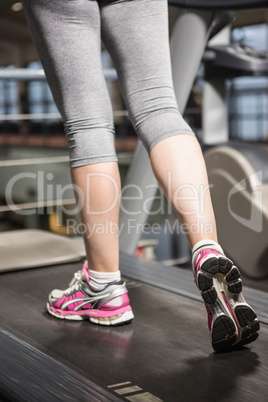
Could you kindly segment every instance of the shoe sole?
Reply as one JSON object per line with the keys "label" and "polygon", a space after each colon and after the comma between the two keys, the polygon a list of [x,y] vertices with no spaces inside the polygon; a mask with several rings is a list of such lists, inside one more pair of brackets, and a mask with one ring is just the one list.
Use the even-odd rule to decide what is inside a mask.
{"label": "shoe sole", "polygon": [[134,319],[134,315],[131,309],[120,314],[115,315],[108,317],[95,317],[97,316],[91,317],[90,314],[90,309],[87,315],[85,311],[83,315],[72,313],[63,314],[58,310],[54,308],[47,302],[47,311],[53,316],[57,318],[75,321],[88,320],[92,323],[100,325],[109,326],[118,326],[130,323]]}
{"label": "shoe sole", "polygon": [[246,302],[242,294],[242,282],[238,268],[226,257],[218,256],[208,258],[202,265],[197,275],[197,285],[201,293],[204,302],[208,304],[212,313],[213,317],[211,332],[212,345],[215,351],[222,351],[240,347],[256,340],[258,336],[258,332],[260,325],[255,312]]}

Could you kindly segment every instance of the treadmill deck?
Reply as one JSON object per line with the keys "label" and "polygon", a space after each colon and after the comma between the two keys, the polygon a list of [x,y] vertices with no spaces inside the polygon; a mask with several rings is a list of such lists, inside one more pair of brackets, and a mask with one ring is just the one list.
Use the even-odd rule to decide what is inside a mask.
{"label": "treadmill deck", "polygon": [[[4,273],[0,276],[1,327],[0,336],[0,392],[12,400],[27,401],[93,401],[97,400],[162,401],[234,401],[266,401],[268,397],[267,373],[268,365],[268,328],[266,324],[261,324],[260,336],[258,340],[239,351],[217,354],[212,351],[207,328],[205,307],[199,301],[132,280],[127,280],[130,298],[135,317],[132,323],[119,327],[107,327],[94,325],[87,321],[77,322],[57,319],[47,314],[45,306],[48,293],[54,288],[66,288],[76,270],[81,269],[82,263],[76,263],[14,272]],[[65,385],[67,377],[70,383]]]}

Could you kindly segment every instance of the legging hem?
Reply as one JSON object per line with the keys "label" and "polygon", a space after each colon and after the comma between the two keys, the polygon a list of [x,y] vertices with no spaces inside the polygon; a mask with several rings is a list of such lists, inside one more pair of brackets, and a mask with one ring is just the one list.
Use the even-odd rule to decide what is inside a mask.
{"label": "legging hem", "polygon": [[118,162],[118,159],[116,155],[109,155],[107,156],[89,157],[83,158],[76,160],[70,160],[70,166],[71,168],[84,166],[99,163],[114,162]]}

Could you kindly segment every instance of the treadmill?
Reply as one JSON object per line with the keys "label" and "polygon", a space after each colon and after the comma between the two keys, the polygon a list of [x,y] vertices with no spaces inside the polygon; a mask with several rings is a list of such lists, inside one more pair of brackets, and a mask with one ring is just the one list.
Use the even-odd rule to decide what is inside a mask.
{"label": "treadmill", "polygon": [[[78,242],[48,232],[22,231],[16,232],[4,232],[0,238],[1,261],[0,286],[1,316],[0,327],[0,401],[50,402],[63,401],[131,401],[153,402],[162,401],[233,401],[266,401],[268,393],[267,374],[268,350],[266,345],[268,340],[268,296],[266,292],[244,288],[244,295],[257,313],[261,324],[260,337],[256,342],[235,352],[216,354],[212,350],[206,325],[206,311],[189,269],[162,265],[161,263],[145,261],[134,256],[129,250],[120,252],[120,268],[126,280],[135,317],[133,322],[122,327],[102,327],[85,322],[72,322],[53,318],[46,311],[47,294],[54,288],[67,286],[74,272],[82,267],[85,252]],[[207,14],[212,15],[212,9],[229,2],[186,0],[173,2],[180,7],[201,6],[210,9]],[[207,18],[204,11],[189,10],[187,16]],[[232,1],[232,5],[245,6],[252,2]],[[259,1],[261,7],[267,2]]]}
{"label": "treadmill", "polygon": [[249,277],[260,279],[268,276],[268,147],[263,144],[253,144],[249,142],[229,140],[227,110],[225,95],[225,79],[246,76],[268,76],[268,53],[250,47],[228,43],[226,44],[212,44],[207,47],[203,58],[205,69],[205,77],[203,103],[203,140],[207,147],[204,156],[207,167],[212,199],[217,223],[219,241],[228,255],[241,269]]}
{"label": "treadmill", "polygon": [[[9,257],[6,266],[1,261],[0,288],[0,302],[2,307],[0,314],[0,400],[25,402],[88,401],[171,401],[203,402],[218,400],[251,401],[254,396],[260,401],[265,400],[268,394],[267,373],[268,351],[268,296],[266,292],[245,288],[243,292],[249,302],[257,312],[261,327],[259,339],[248,347],[243,347],[240,351],[217,354],[212,350],[206,323],[206,311],[189,269],[165,266],[157,262],[149,262],[120,252],[120,265],[122,273],[126,280],[135,317],[132,323],[119,327],[107,327],[95,325],[85,321],[78,322],[56,319],[46,312],[46,302],[48,294],[53,288],[67,286],[74,272],[82,268],[84,252],[82,243],[47,232],[34,230],[9,231],[9,237],[5,244],[5,252]],[[32,265],[31,257],[33,248],[37,266]],[[19,255],[24,269],[16,268]],[[59,265],[60,254],[66,260]],[[28,257],[29,267],[23,264]],[[42,259],[47,265],[42,267]],[[261,394],[265,399],[258,399]]]}

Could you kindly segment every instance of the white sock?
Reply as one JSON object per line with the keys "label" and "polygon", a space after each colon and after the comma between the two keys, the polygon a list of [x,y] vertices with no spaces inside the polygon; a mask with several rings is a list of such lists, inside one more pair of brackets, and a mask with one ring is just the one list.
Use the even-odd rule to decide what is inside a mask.
{"label": "white sock", "polygon": [[113,282],[117,282],[121,280],[121,274],[120,270],[119,270],[115,272],[98,272],[94,270],[89,269],[89,284],[92,289],[96,291],[100,291],[104,289],[109,283]]}
{"label": "white sock", "polygon": [[224,255],[224,252],[220,245],[216,242],[212,240],[208,239],[204,239],[196,243],[192,249],[192,264],[194,264],[195,260],[196,257],[201,250],[208,248],[214,249]]}

